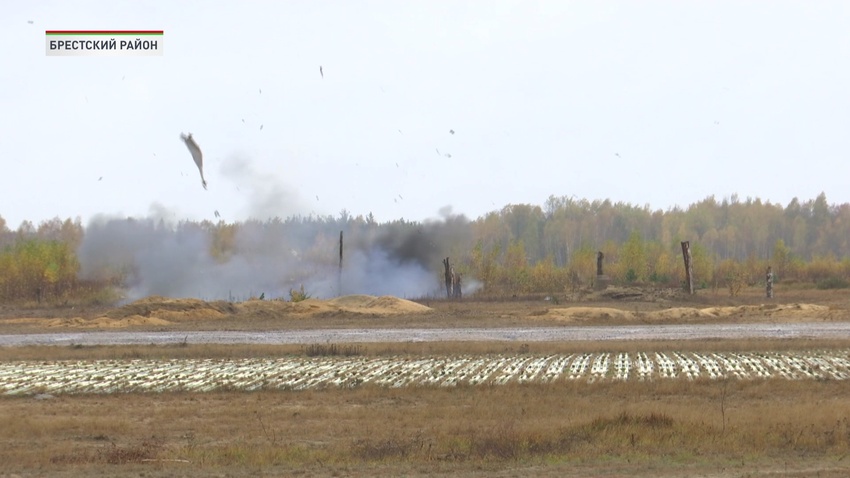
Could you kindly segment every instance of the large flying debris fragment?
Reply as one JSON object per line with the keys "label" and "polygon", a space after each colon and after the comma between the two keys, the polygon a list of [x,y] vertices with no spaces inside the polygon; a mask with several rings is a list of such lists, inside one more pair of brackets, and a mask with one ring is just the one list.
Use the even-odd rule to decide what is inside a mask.
{"label": "large flying debris fragment", "polygon": [[202,181],[202,184],[205,190],[207,189],[207,183],[204,178],[203,171],[203,162],[202,153],[199,147],[190,133],[187,135],[181,133],[181,138],[185,143],[191,154],[195,163],[199,170]]}

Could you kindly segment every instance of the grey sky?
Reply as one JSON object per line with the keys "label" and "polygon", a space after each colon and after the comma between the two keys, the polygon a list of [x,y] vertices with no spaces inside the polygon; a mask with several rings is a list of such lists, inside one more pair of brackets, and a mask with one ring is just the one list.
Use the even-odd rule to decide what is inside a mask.
{"label": "grey sky", "polygon": [[[81,216],[85,222],[97,213],[132,215],[165,214],[174,219],[213,219],[217,209],[225,220],[297,214],[374,213],[378,220],[435,218],[443,205],[474,218],[510,203],[542,204],[550,194],[648,204],[653,208],[684,207],[709,195],[755,197],[785,204],[794,196],[809,200],[824,190],[830,202],[849,202],[850,144],[850,3],[845,1],[415,1],[156,1],[145,2],[83,1],[5,2],[0,17],[0,159],[0,213],[13,228],[22,221]],[[43,32],[48,29],[164,29],[165,56],[116,58],[46,57]],[[192,133],[203,151],[209,191],[205,191],[179,133]]]}

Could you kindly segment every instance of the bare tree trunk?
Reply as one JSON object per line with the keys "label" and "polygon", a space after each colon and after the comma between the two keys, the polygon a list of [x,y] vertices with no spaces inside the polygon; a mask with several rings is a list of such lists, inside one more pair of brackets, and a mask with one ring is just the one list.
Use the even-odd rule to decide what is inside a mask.
{"label": "bare tree trunk", "polygon": [[604,275],[603,270],[603,264],[604,254],[600,251],[598,251],[597,256],[597,276],[600,276]]}
{"label": "bare tree trunk", "polygon": [[452,298],[452,273],[448,256],[443,261],[445,269],[445,280],[447,296],[448,300]]}
{"label": "bare tree trunk", "polygon": [[766,274],[766,297],[771,300],[774,296],[773,291],[773,287],[774,275],[771,266],[768,266]]}
{"label": "bare tree trunk", "polygon": [[693,271],[691,259],[691,253],[689,243],[689,241],[685,241],[681,243],[685,268],[686,280],[686,289],[690,295],[694,294],[693,275]]}
{"label": "bare tree trunk", "polygon": [[341,280],[343,260],[343,231],[340,231],[339,250],[339,257],[338,280],[338,295],[342,297],[342,280]]}
{"label": "bare tree trunk", "polygon": [[462,299],[462,294],[461,283],[462,281],[461,274],[455,272],[453,267],[451,267],[452,287],[452,297],[456,299]]}

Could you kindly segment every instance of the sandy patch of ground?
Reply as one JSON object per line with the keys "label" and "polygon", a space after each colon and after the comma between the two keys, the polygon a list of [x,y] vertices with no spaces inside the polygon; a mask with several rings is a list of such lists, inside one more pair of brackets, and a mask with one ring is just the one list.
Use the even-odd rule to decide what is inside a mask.
{"label": "sandy patch of ground", "polygon": [[112,310],[102,316],[88,319],[80,317],[52,318],[28,318],[8,319],[5,323],[34,324],[50,328],[62,327],[73,328],[124,328],[138,326],[157,326],[192,321],[206,321],[230,318],[259,319],[272,319],[282,317],[319,317],[352,314],[387,317],[415,314],[433,311],[429,307],[407,300],[389,296],[349,295],[330,300],[309,299],[298,302],[252,300],[240,303],[232,303],[225,301],[206,302],[198,299],[177,299],[154,296],[142,299]]}
{"label": "sandy patch of ground", "polygon": [[735,317],[745,318],[749,320],[755,318],[774,319],[781,318],[787,321],[802,320],[808,321],[829,318],[830,307],[812,304],[796,304],[773,304],[751,305],[700,308],[684,307],[676,307],[647,312],[639,312],[601,307],[579,307],[557,308],[549,309],[545,314],[533,314],[538,317],[568,322],[576,322],[611,319],[657,322],[685,321],[696,319],[705,319]]}

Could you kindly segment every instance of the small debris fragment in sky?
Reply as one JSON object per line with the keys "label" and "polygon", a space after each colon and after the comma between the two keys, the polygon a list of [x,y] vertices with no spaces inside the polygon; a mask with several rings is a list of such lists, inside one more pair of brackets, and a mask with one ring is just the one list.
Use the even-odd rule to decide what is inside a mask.
{"label": "small debris fragment in sky", "polygon": [[102,177],[103,176],[99,177],[98,181],[100,181],[104,178]]}
{"label": "small debris fragment in sky", "polygon": [[317,194],[316,196],[316,200],[319,201],[319,198]]}
{"label": "small debris fragment in sky", "polygon": [[320,65],[319,69],[321,77],[323,78],[324,77],[323,72],[323,67]]}
{"label": "small debris fragment in sky", "polygon": [[258,129],[263,130],[263,125],[260,125],[260,128]]}
{"label": "small debris fragment in sky", "polygon": [[440,149],[436,149],[436,153],[439,155],[441,155],[440,151],[438,150]]}
{"label": "small debris fragment in sky", "polygon": [[262,90],[260,87],[259,92],[259,94],[262,94]]}
{"label": "small debris fragment in sky", "polygon": [[620,157],[621,157],[619,153],[615,153],[615,156]]}
{"label": "small debris fragment in sky", "polygon": [[449,130],[450,134],[454,135],[455,133],[456,132],[452,129]]}
{"label": "small debris fragment in sky", "polygon": [[214,214],[216,218],[220,218],[220,215],[219,211],[215,210],[214,213]]}
{"label": "small debris fragment in sky", "polygon": [[450,158],[453,156],[449,153],[446,153],[444,156],[448,158]]}
{"label": "small debris fragment in sky", "polygon": [[32,24],[35,22],[32,20],[28,20],[28,24]]}

